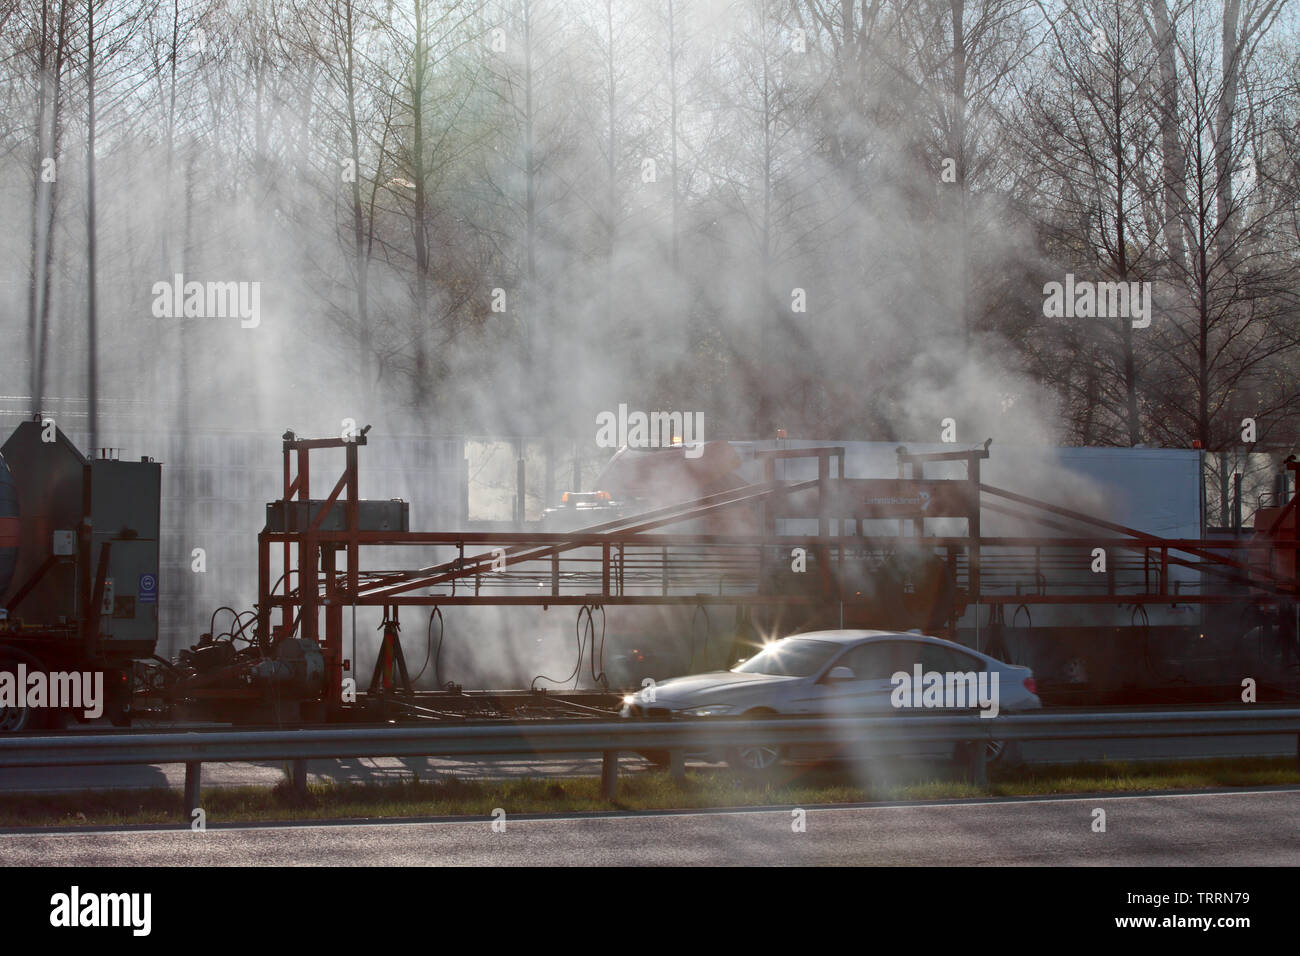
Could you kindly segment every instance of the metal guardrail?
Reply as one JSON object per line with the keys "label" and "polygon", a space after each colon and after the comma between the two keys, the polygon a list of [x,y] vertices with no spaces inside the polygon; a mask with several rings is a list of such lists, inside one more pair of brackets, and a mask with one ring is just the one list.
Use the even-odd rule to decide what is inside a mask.
{"label": "metal guardrail", "polygon": [[[671,720],[548,721],[533,723],[466,723],[395,727],[239,731],[213,730],[0,737],[0,768],[184,763],[186,767],[186,806],[197,808],[202,762],[294,761],[294,787],[306,791],[306,760],[351,757],[542,755],[603,754],[602,789],[611,798],[616,791],[618,753],[625,751],[668,751],[674,774],[681,775],[685,753],[714,752],[730,747],[868,742],[882,751],[923,743],[978,744],[990,741],[1203,737],[1295,733],[1300,763],[1300,709],[1261,705],[1229,710],[1204,711],[1032,712],[985,718],[975,713],[751,719],[721,717]],[[971,778],[984,782],[984,746],[965,747]]]}

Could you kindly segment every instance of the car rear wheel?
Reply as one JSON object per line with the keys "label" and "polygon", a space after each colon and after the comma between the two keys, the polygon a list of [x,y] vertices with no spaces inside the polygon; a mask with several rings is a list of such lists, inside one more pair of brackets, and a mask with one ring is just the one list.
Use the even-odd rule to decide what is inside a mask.
{"label": "car rear wheel", "polygon": [[[1019,742],[994,739],[983,742],[985,763],[986,767],[1019,767],[1023,762]],[[952,761],[961,768],[969,765],[970,759],[969,743],[959,743],[953,750]]]}
{"label": "car rear wheel", "polygon": [[1015,741],[991,740],[986,743],[986,764],[1007,767],[1015,767],[1023,762],[1019,743]]}

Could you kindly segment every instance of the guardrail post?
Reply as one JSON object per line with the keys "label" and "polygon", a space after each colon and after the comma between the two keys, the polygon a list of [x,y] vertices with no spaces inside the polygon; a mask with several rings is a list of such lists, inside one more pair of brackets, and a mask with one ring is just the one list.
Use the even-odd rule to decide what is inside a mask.
{"label": "guardrail post", "polygon": [[674,781],[680,783],[685,781],[685,752],[679,749],[670,750],[670,764],[669,762],[671,776]]}
{"label": "guardrail post", "polygon": [[975,740],[971,746],[971,779],[976,786],[983,787],[987,784],[987,748],[985,740]]}
{"label": "guardrail post", "polygon": [[201,772],[201,761],[185,762],[184,802],[187,819],[193,819],[194,811],[200,808]]}
{"label": "guardrail post", "polygon": [[961,754],[963,767],[967,781],[981,787],[985,786],[987,782],[987,760],[986,741],[980,740],[968,740],[960,743]]}
{"label": "guardrail post", "polygon": [[299,798],[305,799],[308,791],[308,784],[307,763],[306,759],[294,759],[292,769],[292,781],[294,794]]}
{"label": "guardrail post", "polygon": [[610,801],[617,796],[618,776],[618,751],[604,751],[602,757],[601,780],[601,797]]}

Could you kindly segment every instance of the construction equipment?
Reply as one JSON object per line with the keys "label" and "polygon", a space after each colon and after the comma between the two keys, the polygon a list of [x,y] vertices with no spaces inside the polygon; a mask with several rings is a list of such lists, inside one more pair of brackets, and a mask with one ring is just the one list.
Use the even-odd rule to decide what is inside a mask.
{"label": "construction equipment", "polygon": [[[136,715],[292,725],[327,720],[549,716],[605,713],[644,678],[727,664],[770,637],[823,626],[920,629],[1034,668],[1045,704],[1224,699],[1248,678],[1273,700],[1300,690],[1297,660],[1296,497],[1259,512],[1253,538],[1163,538],[989,484],[980,475],[991,446],[919,454],[897,449],[897,477],[848,477],[841,445],[754,450],[758,480],[744,480],[725,441],[690,458],[683,447],[617,455],[580,512],[596,522],[578,529],[412,531],[407,502],[359,498],[359,456],[370,429],[324,440],[282,435],[282,486],[257,539],[257,601],[251,610],[217,609],[196,643],[169,661],[154,656],[158,638],[160,465],[150,460],[86,459],[50,422],[22,423],[4,446],[0,475],[0,573],[5,614],[0,631],[0,725],[12,731],[60,721],[72,709],[3,706],[4,673],[98,672],[107,678],[115,721]],[[436,690],[421,689],[407,668],[399,623],[404,609],[426,609],[443,629],[442,612],[458,607],[571,608],[577,615],[574,688],[470,691],[438,679]],[[380,652],[371,680],[358,687],[355,653],[345,653],[344,613],[367,608],[382,616]],[[984,535],[983,515],[1013,515],[1042,529],[1037,537]],[[343,468],[316,487],[321,451],[343,456]],[[1032,616],[1041,609],[1071,609],[1075,620],[1033,625]],[[1088,616],[1103,609],[1130,614],[1129,626],[1095,623]],[[1182,623],[1151,622],[1151,614],[1171,607],[1196,616]],[[784,478],[793,462],[816,477]],[[393,553],[412,555],[391,568]]]}

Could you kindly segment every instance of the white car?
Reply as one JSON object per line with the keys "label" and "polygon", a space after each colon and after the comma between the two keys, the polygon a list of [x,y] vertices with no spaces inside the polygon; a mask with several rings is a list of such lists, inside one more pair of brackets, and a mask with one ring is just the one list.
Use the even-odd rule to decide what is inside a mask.
{"label": "white car", "polygon": [[[1014,712],[1041,707],[1031,669],[1008,664],[954,642],[920,634],[864,630],[832,630],[800,634],[769,643],[758,654],[727,671],[718,671],[667,680],[625,697],[622,715],[628,718],[757,717],[808,715],[847,716],[856,714],[923,713],[956,708],[974,708],[994,712]],[[786,752],[782,747],[769,745],[739,748],[721,755],[738,770],[768,771],[784,758],[809,759],[853,748],[858,742],[843,742],[825,747]],[[1008,748],[996,740],[988,745],[988,760],[1000,759]],[[937,693],[924,694],[924,689],[934,690],[933,673],[945,678]],[[925,756],[938,751],[919,745],[915,754]],[[894,677],[900,673],[912,678],[906,683]],[[658,763],[664,755],[646,754]]]}

